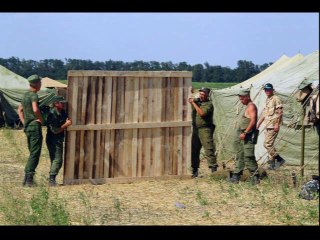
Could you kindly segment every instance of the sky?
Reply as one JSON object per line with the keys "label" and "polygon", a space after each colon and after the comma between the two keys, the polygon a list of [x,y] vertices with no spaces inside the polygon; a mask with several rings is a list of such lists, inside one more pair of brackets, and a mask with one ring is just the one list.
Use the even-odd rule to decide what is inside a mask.
{"label": "sky", "polygon": [[174,63],[185,62],[192,65],[208,63],[214,65],[233,68],[237,67],[237,61],[246,60],[258,65],[274,62],[284,55],[291,57],[299,53],[305,56],[319,49],[319,13],[307,13],[0,13],[0,27],[1,31],[0,44],[0,58],[7,58],[14,57],[27,60],[59,59],[63,61],[67,58],[97,61],[106,61],[110,60],[127,62],[140,61],[151,61],[166,62],[170,61]]}

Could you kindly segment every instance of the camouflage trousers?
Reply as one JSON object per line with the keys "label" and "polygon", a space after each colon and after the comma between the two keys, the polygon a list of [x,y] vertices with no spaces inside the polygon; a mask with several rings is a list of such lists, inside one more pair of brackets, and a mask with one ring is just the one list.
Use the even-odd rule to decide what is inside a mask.
{"label": "camouflage trousers", "polygon": [[51,165],[49,174],[52,175],[57,175],[62,166],[63,160],[63,139],[53,137],[49,138],[47,135],[46,140],[46,142],[49,153]]}
{"label": "camouflage trousers", "polygon": [[29,124],[25,130],[24,130],[27,137],[28,148],[30,153],[27,163],[25,167],[25,174],[28,175],[34,175],[36,168],[38,165],[41,152],[43,138],[42,133],[41,125],[36,123],[36,125],[33,125]]}
{"label": "camouflage trousers", "polygon": [[192,168],[199,168],[200,162],[200,157],[199,159],[201,147],[203,147],[205,151],[206,159],[207,157],[208,167],[212,167],[216,166],[215,146],[213,142],[213,128],[198,128],[194,127],[193,129],[192,136],[192,148],[191,152],[192,158]]}
{"label": "camouflage trousers", "polygon": [[237,137],[238,138],[235,142],[235,148],[237,152],[236,157],[236,165],[234,171],[235,174],[242,174],[243,171],[245,167],[252,173],[256,171],[258,169],[258,165],[255,158],[255,146],[252,142],[252,138],[251,134],[247,134],[244,140],[240,140],[239,138],[240,132],[238,132]]}

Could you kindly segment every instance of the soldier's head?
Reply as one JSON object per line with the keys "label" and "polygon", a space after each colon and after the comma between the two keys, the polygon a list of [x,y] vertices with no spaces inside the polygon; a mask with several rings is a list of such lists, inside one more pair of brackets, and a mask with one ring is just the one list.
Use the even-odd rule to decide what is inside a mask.
{"label": "soldier's head", "polygon": [[41,80],[42,78],[35,74],[36,75],[33,75],[29,76],[27,80],[28,80],[30,87],[31,87],[37,90],[38,91],[40,90],[41,86]]}
{"label": "soldier's head", "polygon": [[265,93],[268,97],[273,95],[274,89],[272,84],[270,83],[268,83],[264,85],[264,89]]}
{"label": "soldier's head", "polygon": [[54,96],[52,100],[52,107],[54,107],[58,110],[60,111],[61,110],[64,108],[64,105],[67,101],[61,96]]}
{"label": "soldier's head", "polygon": [[250,89],[246,88],[240,88],[240,89],[238,93],[239,99],[240,100],[242,104],[247,105],[250,101],[251,103],[250,93]]}
{"label": "soldier's head", "polygon": [[199,91],[199,96],[201,101],[206,101],[208,98],[210,93],[210,89],[208,88],[202,87]]}

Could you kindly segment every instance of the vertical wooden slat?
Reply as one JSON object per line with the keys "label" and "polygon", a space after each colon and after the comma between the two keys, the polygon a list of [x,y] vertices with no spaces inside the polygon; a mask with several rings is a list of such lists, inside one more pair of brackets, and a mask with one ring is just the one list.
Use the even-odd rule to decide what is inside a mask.
{"label": "vertical wooden slat", "polygon": [[[101,157],[101,147],[100,149],[101,143],[101,131],[99,131],[101,130],[95,131],[95,146],[94,163],[93,174],[93,178],[100,178],[100,161],[102,161],[100,157]],[[97,81],[96,86],[96,92],[97,92],[95,109],[96,115],[96,119],[95,123],[97,124],[101,124],[102,122],[102,99],[103,81],[103,77],[99,77],[95,80]]]}
{"label": "vertical wooden slat", "polygon": [[[132,114],[132,122],[136,123],[138,122],[139,102],[139,78],[134,78],[133,81],[133,95]],[[137,175],[137,164],[138,138],[138,131],[137,129],[133,129],[132,132],[132,150],[131,159],[132,171],[131,173],[132,177],[136,177]]]}
{"label": "vertical wooden slat", "polygon": [[[112,77],[106,77],[106,81],[104,85],[104,94],[106,94],[105,99],[103,106],[106,108],[105,113],[103,116],[103,123],[111,123],[112,103],[112,92],[113,82]],[[108,178],[109,177],[110,165],[110,160],[112,159],[110,155],[110,139],[111,131],[106,129],[105,134],[105,143],[104,152],[105,150],[104,159],[104,178]]]}
{"label": "vertical wooden slat", "polygon": [[[191,125],[190,127],[186,127],[185,131],[186,145],[185,151],[186,153],[186,159],[185,157],[186,164],[186,168],[190,167],[191,165],[191,136],[192,130]],[[192,85],[192,78],[190,77],[186,78],[185,78],[184,82],[185,84],[185,88],[187,88],[187,96],[186,98],[188,99],[189,97],[191,93],[190,92],[190,88]],[[187,108],[186,121],[190,121],[192,120],[191,113],[191,106],[188,102],[188,100],[187,100],[187,104],[186,102]],[[188,174],[188,172],[186,169],[186,174]]]}
{"label": "vertical wooden slat", "polygon": [[[96,90],[97,78],[95,77],[91,77],[89,84],[91,85],[90,89],[90,93],[88,101],[89,101],[89,107],[87,110],[89,114],[89,122],[87,123],[93,124],[95,123],[96,113],[95,109],[96,99]],[[88,133],[87,143],[89,146],[89,153],[88,151],[89,156],[87,164],[87,169],[88,177],[89,179],[93,178],[93,171],[94,157],[95,151],[94,153],[95,145],[95,131],[91,130]]]}
{"label": "vertical wooden slat", "polygon": [[[68,179],[73,179],[74,177],[75,154],[76,145],[76,132],[71,130],[70,135],[70,141],[69,150],[70,152],[68,160],[67,158],[66,171],[65,178]],[[74,119],[74,123],[76,124],[77,109],[78,91],[78,77],[73,77],[75,78],[71,78],[72,90],[72,105],[68,108],[71,113],[71,119]]]}
{"label": "vertical wooden slat", "polygon": [[[142,164],[144,156],[143,153],[143,134],[144,130],[143,129],[139,129],[138,132],[138,148],[137,171],[137,176],[140,177],[142,176],[142,172],[143,164]],[[138,104],[139,108],[138,115],[138,121],[139,123],[143,122],[144,104],[145,99],[144,98],[144,78],[139,78],[139,95]]]}
{"label": "vertical wooden slat", "polygon": [[[177,135],[178,133],[177,140],[177,161],[178,167],[177,165],[178,170],[177,174],[180,175],[182,175],[182,152],[183,148],[182,143],[182,133],[183,135],[182,127],[177,127]],[[177,89],[178,95],[178,100],[177,105],[178,103],[177,114],[177,120],[179,121],[183,121],[183,78],[179,78],[177,79],[178,83],[178,87]]]}
{"label": "vertical wooden slat", "polygon": [[[88,77],[84,77],[82,80],[82,89],[81,102],[82,100],[81,109],[81,113],[80,124],[86,124],[87,101],[88,87]],[[83,178],[84,166],[84,158],[85,154],[84,149],[84,142],[85,131],[81,131],[80,134],[80,142],[79,161],[79,168],[78,173],[79,179],[82,179]]]}

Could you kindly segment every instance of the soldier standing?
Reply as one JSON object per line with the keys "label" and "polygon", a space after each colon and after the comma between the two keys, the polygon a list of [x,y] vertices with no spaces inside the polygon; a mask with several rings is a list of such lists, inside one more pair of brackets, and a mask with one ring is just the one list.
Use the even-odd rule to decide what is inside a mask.
{"label": "soldier standing", "polygon": [[199,91],[199,98],[189,98],[189,102],[192,107],[192,123],[193,127],[192,138],[192,178],[196,178],[198,175],[198,170],[200,163],[199,157],[201,148],[203,146],[205,151],[209,167],[212,173],[217,171],[218,164],[216,163],[215,148],[213,141],[214,124],[213,123],[213,106],[208,97],[209,97],[210,89],[206,88],[201,88]]}
{"label": "soldier standing", "polygon": [[255,157],[254,149],[255,147],[254,136],[256,128],[257,118],[257,107],[252,101],[250,97],[250,89],[240,89],[238,96],[239,96],[239,99],[243,105],[247,106],[244,110],[244,114],[242,114],[238,124],[237,133],[238,138],[235,144],[238,151],[236,162],[236,166],[232,176],[230,180],[233,183],[238,183],[245,167],[249,170],[251,175],[253,184],[257,184],[260,182],[259,179],[258,166]]}
{"label": "soldier standing", "polygon": [[278,168],[286,162],[277,152],[274,146],[275,141],[277,136],[280,129],[280,124],[282,123],[282,119],[283,107],[281,102],[278,96],[274,95],[274,89],[272,84],[268,83],[264,87],[265,93],[267,96],[266,104],[264,109],[262,115],[257,124],[257,128],[260,128],[261,123],[265,121],[265,137],[264,146],[268,152],[268,156],[269,162],[268,160],[270,170],[274,170]]}
{"label": "soldier standing", "polygon": [[43,138],[42,133],[42,118],[40,110],[38,104],[38,97],[37,93],[41,87],[41,78],[37,75],[33,75],[28,78],[30,87],[29,91],[24,94],[21,104],[18,107],[18,114],[21,122],[24,126],[24,131],[27,137],[28,147],[30,154],[27,162],[25,168],[25,175],[23,183],[23,187],[24,186],[32,187],[34,183],[33,178],[36,168],[38,165],[41,152]]}
{"label": "soldier standing", "polygon": [[53,106],[48,115],[47,120],[47,129],[46,142],[49,153],[51,165],[50,164],[49,181],[49,186],[56,186],[56,177],[58,173],[62,166],[63,160],[63,152],[64,130],[73,123],[68,117],[66,112],[64,108],[64,103],[66,102],[63,97],[56,96],[53,101]]}

